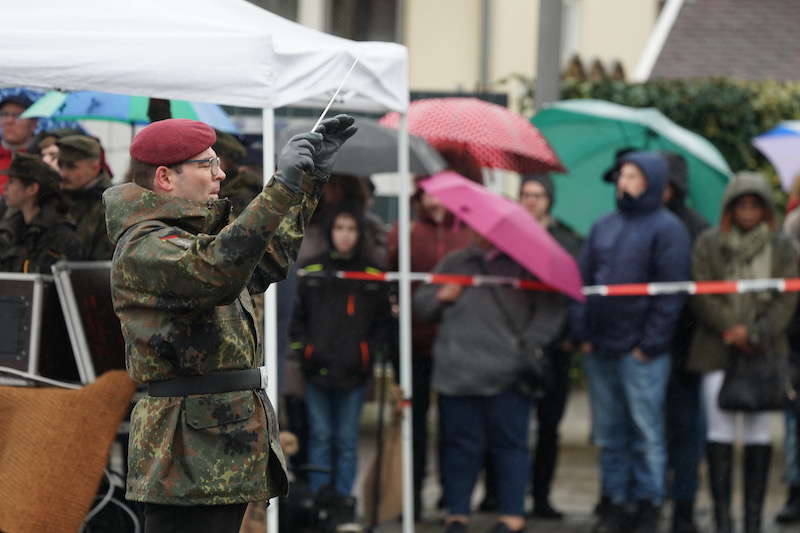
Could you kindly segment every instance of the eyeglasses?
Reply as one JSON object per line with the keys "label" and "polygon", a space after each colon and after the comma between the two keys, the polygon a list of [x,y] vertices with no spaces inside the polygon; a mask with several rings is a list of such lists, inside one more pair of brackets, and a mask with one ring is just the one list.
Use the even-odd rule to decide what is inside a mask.
{"label": "eyeglasses", "polygon": [[211,172],[212,177],[216,176],[219,172],[220,168],[220,157],[210,157],[212,158],[202,159],[187,160],[180,164],[191,163],[197,163],[207,165]]}

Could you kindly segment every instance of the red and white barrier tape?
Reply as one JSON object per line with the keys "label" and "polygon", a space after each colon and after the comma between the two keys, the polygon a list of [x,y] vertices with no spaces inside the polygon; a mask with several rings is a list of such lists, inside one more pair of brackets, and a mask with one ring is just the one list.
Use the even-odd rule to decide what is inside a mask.
{"label": "red and white barrier tape", "polygon": [[[585,296],[631,296],[681,294],[732,294],[767,291],[786,292],[800,292],[800,277],[786,279],[763,279],[708,281],[696,282],[686,281],[584,286],[582,290]],[[456,284],[464,286],[499,285],[506,285],[523,290],[552,291],[556,290],[547,285],[537,281],[497,276],[466,275],[437,273],[409,273],[410,280],[436,284]],[[307,272],[299,270],[299,276],[332,276],[342,279],[391,282],[398,281],[400,277],[399,272],[367,272],[363,271]]]}

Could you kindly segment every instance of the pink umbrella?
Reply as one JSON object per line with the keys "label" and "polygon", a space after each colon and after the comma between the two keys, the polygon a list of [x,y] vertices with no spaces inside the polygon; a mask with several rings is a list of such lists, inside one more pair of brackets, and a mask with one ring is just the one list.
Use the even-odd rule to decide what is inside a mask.
{"label": "pink umbrella", "polygon": [[544,283],[579,301],[586,301],[582,291],[582,280],[576,262],[530,214],[515,202],[494,193],[454,172],[445,171],[419,183],[424,190],[437,198],[455,215],[537,277]]}
{"label": "pink umbrella", "polygon": [[[505,169],[525,174],[549,171],[563,172],[564,168],[545,138],[526,118],[504,107],[474,98],[453,97],[436,99],[423,99],[412,102],[408,110],[408,122],[409,132],[423,138],[443,153],[454,152],[466,155],[482,167]],[[399,128],[400,113],[394,112],[386,115],[380,120],[380,124],[388,127]]]}

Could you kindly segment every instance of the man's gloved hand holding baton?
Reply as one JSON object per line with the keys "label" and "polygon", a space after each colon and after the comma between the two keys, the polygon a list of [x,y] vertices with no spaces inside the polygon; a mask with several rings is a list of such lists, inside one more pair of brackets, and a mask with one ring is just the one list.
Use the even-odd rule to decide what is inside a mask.
{"label": "man's gloved hand holding baton", "polygon": [[333,169],[337,152],[341,147],[357,130],[354,118],[345,114],[341,114],[322,121],[314,131],[293,136],[282,149],[278,159],[276,179],[295,192],[300,192],[304,174],[312,175],[317,182],[324,184],[328,179]]}

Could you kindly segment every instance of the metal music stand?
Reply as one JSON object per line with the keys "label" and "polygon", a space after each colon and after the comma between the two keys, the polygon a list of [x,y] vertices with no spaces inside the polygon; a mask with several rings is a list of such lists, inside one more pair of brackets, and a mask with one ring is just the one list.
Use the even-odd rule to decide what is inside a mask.
{"label": "metal music stand", "polygon": [[119,321],[113,309],[110,284],[110,261],[100,262],[59,262],[52,267],[61,306],[66,319],[67,327],[81,382],[87,384],[96,380],[97,376],[111,369],[125,369],[124,352],[124,342]]}
{"label": "metal music stand", "polygon": [[[7,273],[3,271],[0,275],[0,366],[38,376],[73,382],[77,381],[79,376],[67,343],[67,334],[65,322],[60,310],[57,293],[51,276],[40,274]],[[2,375],[0,381],[2,385],[30,385],[29,380]]]}

